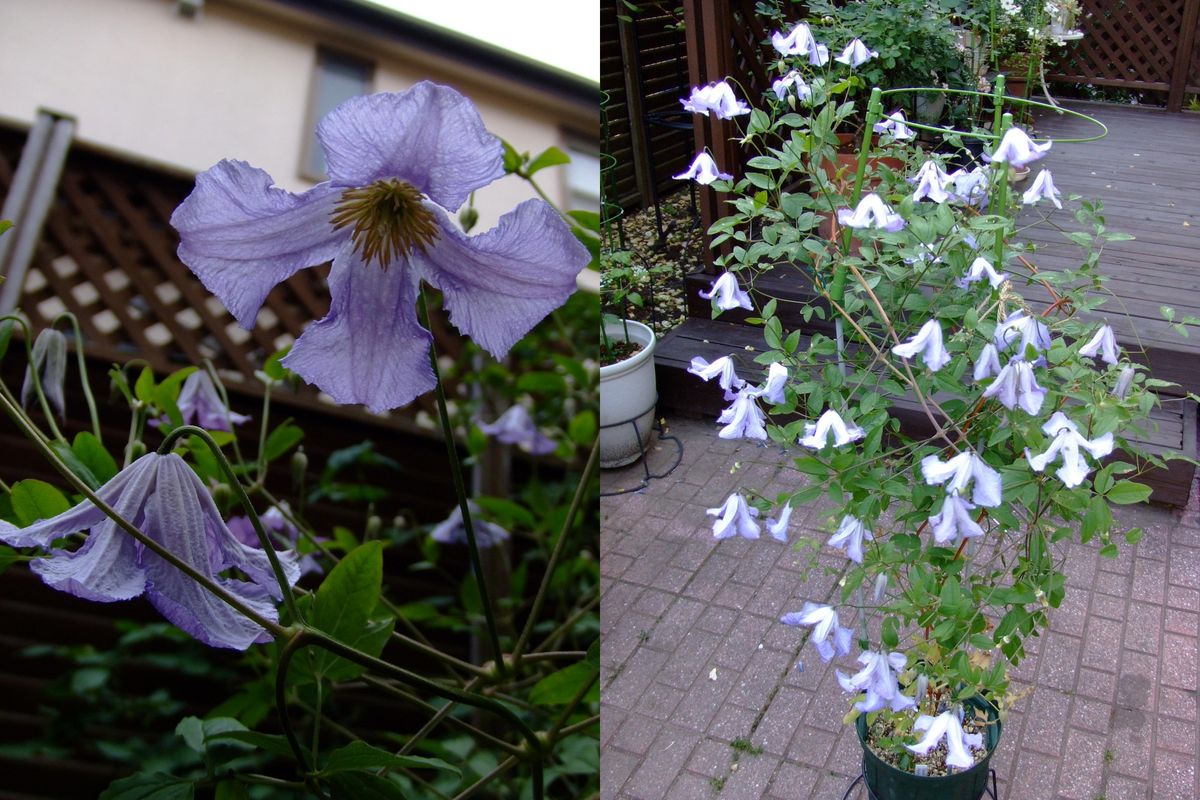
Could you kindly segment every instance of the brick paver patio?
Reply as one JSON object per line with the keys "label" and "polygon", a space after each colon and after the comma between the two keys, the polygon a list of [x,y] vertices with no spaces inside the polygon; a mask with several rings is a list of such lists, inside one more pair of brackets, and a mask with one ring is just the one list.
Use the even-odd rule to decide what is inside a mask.
{"label": "brick paver patio", "polygon": [[[602,720],[601,795],[604,800],[776,798],[780,800],[841,799],[862,758],[855,732],[840,722],[849,706],[832,672],[803,641],[804,631],[779,624],[780,613],[831,596],[839,574],[802,581],[797,561],[805,556],[771,539],[714,541],[705,508],[719,505],[737,485],[762,489],[767,496],[802,486],[803,477],[788,467],[794,455],[746,441],[722,442],[712,421],[675,420],[669,431],[684,440],[683,462],[675,472],[638,493],[602,498]],[[1114,509],[1120,521],[1144,527],[1145,537],[1114,560],[1098,558],[1095,547],[1072,545],[1066,600],[1013,678],[1031,690],[1007,719],[994,761],[1003,800],[1194,800],[1200,798],[1197,649],[1200,608],[1200,511],[1194,486],[1191,505],[1180,512],[1145,506]],[[817,503],[793,513],[790,539],[829,536],[827,507]],[[605,492],[636,484],[641,466],[604,473]],[[847,563],[834,552],[823,552],[820,560],[839,570]],[[666,452],[657,452],[651,463],[664,463]]]}

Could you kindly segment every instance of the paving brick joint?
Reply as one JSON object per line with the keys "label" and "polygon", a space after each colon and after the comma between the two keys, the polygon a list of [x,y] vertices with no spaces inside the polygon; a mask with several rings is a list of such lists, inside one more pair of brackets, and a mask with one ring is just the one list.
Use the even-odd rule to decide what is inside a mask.
{"label": "paving brick joint", "polygon": [[[804,477],[789,467],[796,454],[748,441],[722,441],[712,421],[673,420],[668,429],[684,443],[683,461],[672,474],[635,493],[601,498],[601,800],[792,800],[841,798],[861,765],[861,749],[853,729],[841,723],[850,701],[835,681],[834,664],[822,664],[800,630],[779,624],[780,613],[831,595],[846,560],[826,547],[814,555],[830,574],[815,569],[804,582],[801,564],[814,554],[770,539],[714,541],[706,508],[718,506],[738,485],[759,489],[768,497],[800,488]],[[1002,800],[1195,800],[1200,797],[1197,640],[1200,633],[1200,486],[1194,486],[1188,507],[1176,510],[1147,506],[1114,507],[1119,523],[1143,528],[1144,537],[1113,560],[1098,557],[1098,545],[1072,544],[1067,565],[1068,595],[1041,638],[1029,641],[1029,658],[1011,672],[1015,687],[1029,690],[1009,714],[994,761]],[[793,512],[789,540],[829,538],[828,502],[818,501]],[[636,485],[643,471],[636,465],[602,475],[605,492]],[[649,454],[652,464],[674,454],[673,446]]]}

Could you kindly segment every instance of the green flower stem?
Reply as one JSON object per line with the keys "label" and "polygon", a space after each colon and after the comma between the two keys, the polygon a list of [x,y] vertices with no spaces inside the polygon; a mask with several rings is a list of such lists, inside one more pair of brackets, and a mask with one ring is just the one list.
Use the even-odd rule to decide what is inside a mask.
{"label": "green flower stem", "polygon": [[562,728],[559,732],[558,737],[558,742],[570,736],[585,730],[599,723],[601,715],[597,714],[586,719],[574,724]]}
{"label": "green flower stem", "polygon": [[[1000,163],[995,170],[996,176],[996,209],[998,214],[1005,215],[1008,201],[1008,176],[1009,164],[1006,160]],[[1001,269],[1003,264],[1004,244],[1007,232],[1007,226],[995,231],[994,254],[994,263],[997,269]],[[1007,130],[1012,127],[1012,115],[1006,112],[1001,119],[998,133],[1002,137]]]}
{"label": "green flower stem", "polygon": [[183,425],[167,434],[158,449],[159,454],[169,453],[182,436],[195,436],[201,439],[211,451],[250,519],[274,573],[286,608],[293,622],[304,622],[296,605],[291,585],[287,580],[272,541],[266,532],[257,513],[244,488],[226,457],[209,433],[201,427],[190,425]]}
{"label": "green flower stem", "polygon": [[[864,181],[867,162],[870,152],[874,125],[882,115],[881,90],[877,86],[872,91],[869,99],[864,127],[864,138],[860,150],[850,202],[851,206],[855,207],[861,198],[862,185]],[[836,267],[829,291],[833,300],[839,304],[843,302],[846,277],[846,267],[843,260],[850,252],[852,232],[849,228],[843,232],[841,249],[843,258]],[[839,350],[839,363],[843,355]]]}
{"label": "green flower stem", "polygon": [[553,550],[547,563],[544,577],[540,583],[524,627],[512,651],[512,667],[514,671],[518,670],[525,649],[529,642],[534,627],[537,622],[558,561],[564,549],[566,540],[581,506],[592,476],[597,468],[599,437],[593,444],[567,514],[564,520]]}
{"label": "green flower stem", "polygon": [[40,432],[8,398],[0,393],[0,406],[75,491],[81,494],[110,519],[145,547],[163,559],[240,613],[277,637],[284,635],[285,629],[277,623],[262,616],[241,602],[238,598],[182,560],[123,517],[102,499],[61,460]]}
{"label": "green flower stem", "polygon": [[452,800],[466,800],[471,797],[498,777],[502,775],[518,763],[518,758],[510,756],[484,775],[470,786],[452,798]]}
{"label": "green flower stem", "polygon": [[69,444],[58,427],[41,383],[41,379],[33,362],[33,340],[27,323],[21,316],[14,314],[0,315],[0,322],[11,320],[21,325],[24,334],[23,339],[27,360],[27,370],[32,382],[33,388],[48,425],[54,438],[65,444]]}
{"label": "green flower stem", "polygon": [[213,363],[208,359],[204,359],[203,365],[218,393],[223,405],[225,418],[229,426],[230,432],[234,434],[231,442],[236,460],[240,465],[246,461],[241,454],[238,439],[232,419],[230,409],[230,404],[227,391]]}
{"label": "green flower stem", "polygon": [[560,637],[573,628],[576,623],[599,603],[599,594],[593,594],[585,604],[572,613],[570,617],[549,634],[542,642],[532,650],[531,654],[539,653],[554,645]]}
{"label": "green flower stem", "polygon": [[286,739],[303,774],[311,773],[311,768],[298,737],[291,723],[288,712],[287,693],[287,675],[291,660],[295,653],[307,644],[305,629],[299,629],[289,638],[281,650],[276,670],[275,687],[276,708]]}
{"label": "green flower stem", "polygon": [[561,712],[558,718],[544,737],[544,741],[551,743],[557,741],[560,732],[577,708],[583,701],[599,678],[599,669],[593,674],[592,679],[583,684]]}
{"label": "green flower stem", "polygon": [[[447,408],[444,388],[438,364],[436,347],[431,336],[430,351],[430,363],[436,382],[436,397],[442,431],[456,494],[468,542],[469,555],[486,621],[492,654],[499,675],[504,676],[505,668],[494,612],[490,598],[481,561],[471,514],[468,506],[466,492],[452,426]],[[426,289],[423,283],[419,295],[420,308],[427,325],[431,328]]]}
{"label": "green flower stem", "polygon": [[[265,479],[267,471],[266,447],[270,409],[270,400],[273,381],[267,381],[264,385],[263,400],[257,457],[258,467],[258,475],[257,482],[262,483]],[[226,417],[230,416],[228,403],[225,403]],[[232,420],[230,418],[230,429],[233,430]]]}
{"label": "green flower stem", "polygon": [[67,311],[58,315],[52,323],[52,327],[56,326],[60,320],[66,319],[70,322],[73,330],[78,368],[83,392],[88,409],[93,432],[97,439],[102,441],[102,437],[97,408],[95,402],[88,375],[84,350],[84,341],[77,317],[72,313]]}

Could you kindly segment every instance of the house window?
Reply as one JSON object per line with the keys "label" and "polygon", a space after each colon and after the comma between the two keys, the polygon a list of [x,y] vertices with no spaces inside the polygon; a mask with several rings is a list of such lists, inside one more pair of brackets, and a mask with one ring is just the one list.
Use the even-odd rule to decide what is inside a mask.
{"label": "house window", "polygon": [[326,176],[325,156],[315,135],[316,124],[338,105],[349,98],[371,93],[374,71],[373,63],[322,48],[318,50],[310,94],[308,119],[305,128],[307,137],[302,158],[301,175],[312,180],[324,180]]}
{"label": "house window", "polygon": [[600,172],[599,149],[596,143],[580,137],[569,137],[566,142],[566,151],[571,160],[566,167],[566,179],[568,199],[567,208],[600,212]]}

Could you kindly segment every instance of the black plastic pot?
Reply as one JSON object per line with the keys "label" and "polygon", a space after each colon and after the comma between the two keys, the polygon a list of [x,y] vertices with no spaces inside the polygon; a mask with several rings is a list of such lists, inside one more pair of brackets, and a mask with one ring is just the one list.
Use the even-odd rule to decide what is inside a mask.
{"label": "black plastic pot", "polygon": [[982,709],[994,723],[987,726],[985,737],[988,753],[970,769],[944,776],[919,776],[899,769],[883,761],[866,744],[866,715],[860,715],[856,722],[858,736],[863,749],[863,772],[866,784],[877,800],[980,800],[987,787],[990,760],[999,742],[1001,727],[995,707],[978,697],[967,704]]}

